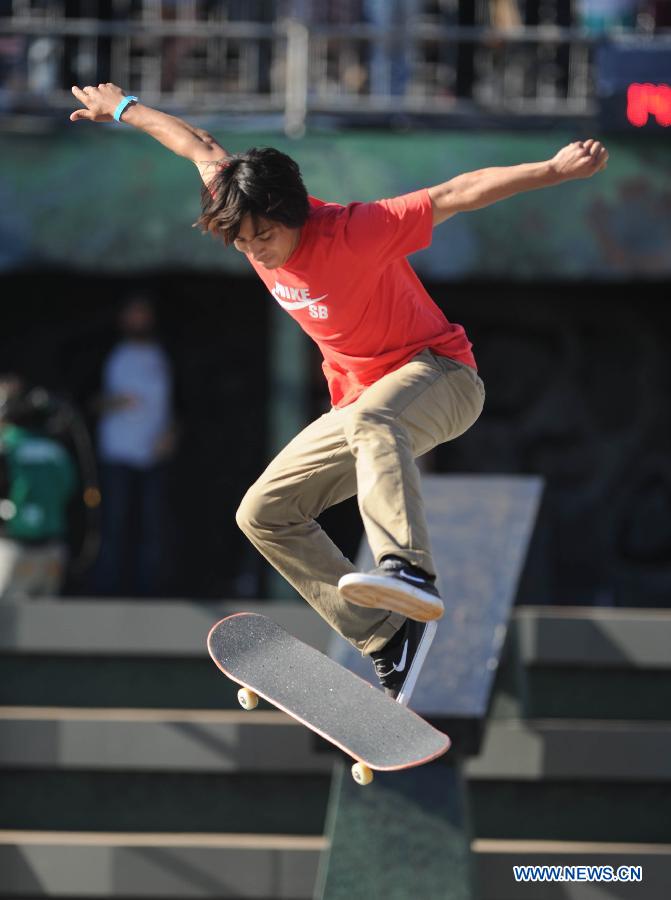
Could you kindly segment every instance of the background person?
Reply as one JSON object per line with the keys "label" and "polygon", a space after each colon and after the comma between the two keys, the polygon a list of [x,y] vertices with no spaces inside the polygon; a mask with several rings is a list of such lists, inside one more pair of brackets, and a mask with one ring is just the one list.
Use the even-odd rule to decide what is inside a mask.
{"label": "background person", "polygon": [[21,378],[11,375],[0,379],[0,598],[30,598],[58,595],[63,583],[68,555],[68,508],[77,488],[76,468],[67,448],[44,432],[46,391],[39,389],[27,391]]}
{"label": "background person", "polygon": [[172,407],[173,378],[170,360],[156,333],[156,315],[153,300],[142,294],[135,294],[124,305],[118,318],[122,338],[111,351],[104,365],[101,397],[99,401],[98,449],[101,479],[101,549],[94,576],[94,586],[97,593],[111,595],[125,593],[138,596],[153,596],[159,591],[164,529],[163,520],[167,462],[174,452],[175,442]]}

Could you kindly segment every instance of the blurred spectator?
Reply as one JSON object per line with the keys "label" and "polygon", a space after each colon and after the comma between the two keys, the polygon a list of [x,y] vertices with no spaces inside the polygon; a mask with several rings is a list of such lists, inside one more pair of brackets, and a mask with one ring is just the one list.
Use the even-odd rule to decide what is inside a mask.
{"label": "blurred spectator", "polygon": [[363,0],[363,12],[366,20],[379,29],[387,31],[395,31],[394,37],[372,41],[370,55],[370,94],[375,95],[404,95],[412,74],[413,58],[413,42],[406,40],[403,34],[417,14],[419,7],[419,0]]}
{"label": "blurred spectator", "polygon": [[101,550],[95,573],[95,588],[98,593],[111,594],[127,593],[137,596],[154,596],[159,589],[163,539],[163,511],[167,462],[175,450],[175,433],[172,418],[172,375],[170,361],[156,334],[156,317],[153,302],[144,294],[134,294],[122,308],[119,321],[122,339],[112,350],[104,365],[102,394],[97,407],[101,414],[98,433],[98,450],[101,467],[102,513]]}
{"label": "blurred spectator", "polygon": [[636,27],[638,15],[644,3],[640,0],[577,0],[576,5],[577,22],[595,35],[603,35],[613,29],[632,29]]}
{"label": "blurred spectator", "polygon": [[[534,52],[530,45],[519,44],[506,40],[505,32],[511,31],[530,23],[523,19],[519,0],[489,0],[479,4],[458,3],[458,24],[462,26],[495,29],[497,33],[479,42],[464,40],[458,43],[456,82],[456,92],[458,97],[473,98],[488,104],[500,106],[503,102],[504,87],[512,72],[519,86],[529,65],[529,56]],[[453,24],[455,18],[449,18],[445,24]]]}
{"label": "blurred spectator", "polygon": [[[73,84],[107,82],[111,77],[111,60],[112,40],[109,35],[98,35],[94,37],[66,36],[63,45],[59,50],[62,84],[67,87]],[[114,17],[120,14],[125,17],[129,12],[116,0],[61,0],[63,12],[66,21],[72,19],[93,19],[103,22],[111,21]]]}
{"label": "blurred spectator", "polygon": [[[488,65],[483,67],[485,78],[489,82],[487,87],[495,97],[501,90],[507,74],[509,80],[514,72],[519,90],[524,78],[523,74],[528,67],[529,47],[506,42],[505,32],[512,31],[522,26],[522,18],[517,0],[489,0],[487,7],[487,16],[482,23],[495,29],[502,35],[485,43],[481,55],[489,55]],[[541,76],[540,67],[537,67],[537,79]]]}
{"label": "blurred spectator", "polygon": [[51,37],[41,36],[31,40],[27,52],[27,84],[28,90],[32,95],[45,99],[55,90],[59,87],[59,68],[60,46],[59,41]]}
{"label": "blurred spectator", "polygon": [[47,392],[39,388],[27,392],[21,379],[15,375],[0,379],[0,598],[40,597],[58,594],[63,581],[67,558],[68,505],[76,490],[76,470],[68,450],[44,432]]}
{"label": "blurred spectator", "polygon": [[671,0],[654,0],[649,4],[650,12],[652,18],[653,26],[658,29],[671,28]]}
{"label": "blurred spectator", "polygon": [[328,24],[341,25],[352,24],[362,21],[361,0],[284,0],[279,9],[280,16],[288,15],[313,24]]}
{"label": "blurred spectator", "polygon": [[23,36],[2,35],[0,39],[0,112],[10,110],[14,104],[16,95],[23,87],[25,80],[25,53],[26,41]]}
{"label": "blurred spectator", "polygon": [[[0,34],[0,114],[11,110],[15,102],[15,94],[20,90],[25,79],[25,66],[24,62],[26,41],[24,36]],[[0,18],[10,17],[12,11],[12,0],[0,0]]]}
{"label": "blurred spectator", "polygon": [[[178,84],[180,69],[180,65],[185,57],[198,45],[198,41],[191,37],[174,36],[163,38],[160,56],[161,91],[168,92],[176,90]],[[196,21],[199,13],[204,14],[204,10],[195,8],[193,4],[185,3],[178,0],[164,0],[160,5],[161,18],[165,22],[177,22],[181,20]]]}
{"label": "blurred spectator", "polygon": [[522,19],[519,7],[518,0],[490,0],[489,5],[489,17],[492,26],[500,30],[508,30],[519,28],[522,24]]}

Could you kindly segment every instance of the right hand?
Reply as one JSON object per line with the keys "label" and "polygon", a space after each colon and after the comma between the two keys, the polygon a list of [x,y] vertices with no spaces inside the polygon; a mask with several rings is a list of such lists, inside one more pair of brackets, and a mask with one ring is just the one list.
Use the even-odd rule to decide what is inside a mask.
{"label": "right hand", "polygon": [[605,147],[598,140],[590,139],[583,142],[574,142],[563,148],[554,156],[550,163],[553,169],[562,181],[573,179],[590,177],[606,168],[609,156]]}
{"label": "right hand", "polygon": [[85,108],[75,110],[70,116],[70,120],[74,122],[78,120],[85,119],[94,122],[105,122],[112,121],[114,112],[119,103],[126,95],[120,87],[111,83],[100,84],[96,87],[88,86],[81,88],[72,86],[72,93]]}

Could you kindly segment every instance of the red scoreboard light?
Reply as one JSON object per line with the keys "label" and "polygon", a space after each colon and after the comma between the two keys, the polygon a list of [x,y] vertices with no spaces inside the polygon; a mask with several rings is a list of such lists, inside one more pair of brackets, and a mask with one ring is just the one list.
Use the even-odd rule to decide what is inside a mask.
{"label": "red scoreboard light", "polygon": [[614,36],[599,45],[595,52],[595,85],[599,111],[600,124],[604,130],[618,130],[631,131],[633,125],[640,134],[653,137],[662,133],[659,129],[671,127],[671,54],[668,40],[653,41],[636,37],[625,40]]}
{"label": "red scoreboard light", "polygon": [[627,106],[626,113],[628,122],[635,127],[644,127],[648,122],[650,116],[654,117],[659,126],[671,126],[671,87],[667,84],[633,83],[628,86],[627,93]]}

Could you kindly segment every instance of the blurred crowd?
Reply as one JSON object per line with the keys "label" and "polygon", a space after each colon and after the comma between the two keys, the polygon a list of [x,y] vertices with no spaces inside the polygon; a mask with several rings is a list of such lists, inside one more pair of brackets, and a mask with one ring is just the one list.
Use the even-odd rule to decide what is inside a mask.
{"label": "blurred crowd", "polygon": [[15,373],[0,377],[0,598],[19,599],[59,594],[69,570],[78,569],[87,592],[99,595],[151,597],[157,595],[163,586],[166,479],[168,465],[176,446],[177,435],[173,411],[171,362],[158,336],[155,305],[151,297],[137,293],[127,297],[118,315],[118,338],[104,362],[98,395],[90,399],[89,410],[97,422],[95,452],[83,418],[68,399],[60,397],[43,385],[31,385]]}
{"label": "blurred crowd", "polygon": [[[68,91],[71,84],[112,80],[124,83],[135,92],[151,90],[154,94],[225,92],[267,96],[278,91],[288,68],[283,42],[274,40],[271,25],[281,29],[290,20],[302,21],[311,29],[310,78],[312,91],[337,89],[349,96],[367,95],[477,96],[478,64],[471,59],[478,47],[488,55],[500,53],[490,29],[504,35],[539,26],[580,29],[582,41],[600,41],[606,36],[627,33],[649,35],[671,27],[671,0],[274,0],[112,0],[0,0],[0,110],[22,109],[28,98],[45,102],[56,92]],[[251,30],[245,36],[189,31],[189,27],[208,25],[247,23]],[[424,35],[415,42],[410,30],[414,26],[463,29],[454,39]],[[144,32],[125,41],[112,27],[142,22]],[[497,80],[501,68],[485,64],[485,78]],[[529,65],[535,68],[532,34],[527,45],[518,49],[531,55]],[[551,64],[566,68],[558,46]],[[372,34],[355,31],[361,25],[371,26]],[[160,30],[162,26],[182,28],[179,33]],[[322,30],[329,28],[342,29],[336,36]],[[480,37],[467,29],[483,29]]]}
{"label": "blurred crowd", "polygon": [[668,0],[1,0],[0,16],[21,18],[46,16],[53,21],[59,18],[112,20],[163,19],[268,22],[292,18],[316,24],[351,24],[367,22],[384,25],[395,17],[411,18],[415,17],[434,18],[471,15],[479,23],[489,22],[504,27],[510,24],[535,24],[540,20],[562,23],[570,20],[584,22],[592,27],[649,27],[668,14]]}

